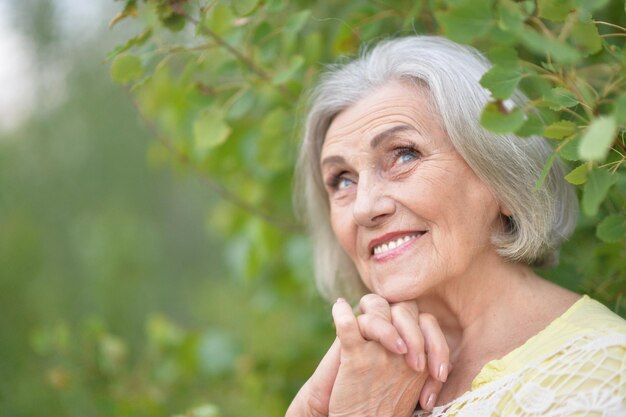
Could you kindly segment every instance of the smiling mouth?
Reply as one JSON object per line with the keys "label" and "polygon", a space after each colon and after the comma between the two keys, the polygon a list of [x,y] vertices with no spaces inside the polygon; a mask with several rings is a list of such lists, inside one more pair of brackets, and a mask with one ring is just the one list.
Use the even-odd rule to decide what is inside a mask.
{"label": "smiling mouth", "polygon": [[389,241],[374,246],[371,250],[371,255],[384,255],[404,246],[405,246],[423,234],[423,232],[416,232],[410,234],[404,235]]}

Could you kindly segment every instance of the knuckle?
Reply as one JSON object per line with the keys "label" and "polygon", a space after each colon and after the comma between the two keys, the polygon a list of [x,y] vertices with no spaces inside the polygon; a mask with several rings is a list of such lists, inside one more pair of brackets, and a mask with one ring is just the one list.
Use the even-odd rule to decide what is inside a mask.
{"label": "knuckle", "polygon": [[335,318],[334,322],[336,327],[338,331],[342,331],[349,330],[351,329],[353,320],[350,317],[346,316],[340,316]]}
{"label": "knuckle", "polygon": [[364,331],[369,332],[370,329],[372,324],[372,317],[366,314],[362,314],[362,315],[357,316],[357,321],[359,325],[359,328]]}
{"label": "knuckle", "polygon": [[437,325],[438,327],[438,321],[434,315],[427,313],[421,313],[419,317],[420,322],[422,322],[428,325]]}
{"label": "knuckle", "polygon": [[417,306],[414,302],[404,302],[402,303],[398,303],[391,305],[390,309],[393,316],[406,316],[413,320],[417,322],[419,314]]}
{"label": "knuckle", "polygon": [[399,337],[397,331],[391,326],[385,326],[384,328],[380,330],[381,336],[381,338],[390,339],[394,339],[398,337]]}
{"label": "knuckle", "polygon": [[380,296],[376,294],[371,294],[371,293],[363,296],[360,301],[360,306],[365,309],[369,308],[374,309],[388,308],[388,304],[386,300]]}

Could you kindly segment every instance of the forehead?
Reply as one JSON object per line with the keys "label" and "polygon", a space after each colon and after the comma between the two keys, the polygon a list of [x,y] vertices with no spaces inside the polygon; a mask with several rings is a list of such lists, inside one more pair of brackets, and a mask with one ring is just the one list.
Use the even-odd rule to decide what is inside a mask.
{"label": "forehead", "polygon": [[424,137],[431,139],[445,137],[438,116],[430,103],[428,93],[424,87],[393,81],[376,89],[353,105],[340,113],[334,118],[327,132],[322,149],[322,156],[331,148],[338,144],[348,142],[352,139],[369,141],[372,137],[394,125],[407,125],[412,127]]}

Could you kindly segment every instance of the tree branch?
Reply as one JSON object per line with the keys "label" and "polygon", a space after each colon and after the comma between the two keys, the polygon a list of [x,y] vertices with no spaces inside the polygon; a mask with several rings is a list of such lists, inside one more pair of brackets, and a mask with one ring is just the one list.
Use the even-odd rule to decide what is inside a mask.
{"label": "tree branch", "polygon": [[260,210],[252,204],[247,202],[226,188],[226,187],[193,164],[191,162],[188,157],[178,150],[172,142],[161,135],[158,128],[146,117],[143,114],[140,108],[127,89],[125,89],[126,92],[139,115],[144,125],[152,134],[172,155],[177,160],[181,163],[191,168],[194,173],[203,180],[208,187],[221,198],[229,202],[235,206],[245,211],[269,224],[279,229],[290,232],[297,232],[302,230],[301,226],[295,222],[274,216]]}

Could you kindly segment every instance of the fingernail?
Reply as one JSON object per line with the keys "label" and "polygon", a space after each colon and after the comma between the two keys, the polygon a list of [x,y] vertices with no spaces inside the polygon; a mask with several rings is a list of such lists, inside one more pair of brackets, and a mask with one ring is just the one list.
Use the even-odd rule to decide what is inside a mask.
{"label": "fingernail", "polygon": [[436,394],[435,393],[431,393],[428,398],[425,408],[431,411],[434,406],[436,398]]}
{"label": "fingernail", "polygon": [[426,364],[426,358],[424,353],[420,353],[417,358],[417,369],[419,372],[423,372],[425,370]]}
{"label": "fingernail", "polygon": [[444,363],[440,364],[438,375],[438,379],[442,382],[446,382],[448,375],[449,370],[448,365],[447,363]]}
{"label": "fingernail", "polygon": [[345,299],[340,297],[340,298],[337,299],[337,303],[344,302],[345,304],[346,300]]}
{"label": "fingernail", "polygon": [[395,343],[397,348],[397,353],[402,354],[408,353],[407,352],[408,350],[406,345],[402,339],[400,338],[398,338]]}

